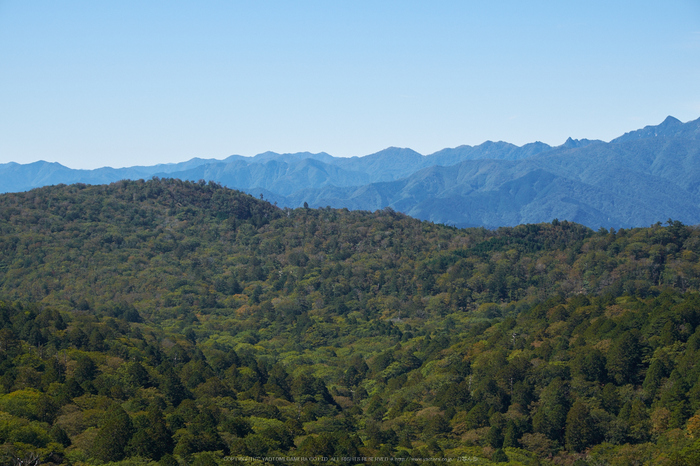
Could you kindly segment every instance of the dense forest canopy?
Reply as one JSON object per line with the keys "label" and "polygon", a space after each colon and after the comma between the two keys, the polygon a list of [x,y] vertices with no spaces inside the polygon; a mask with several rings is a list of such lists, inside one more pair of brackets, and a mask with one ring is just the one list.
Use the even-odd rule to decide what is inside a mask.
{"label": "dense forest canopy", "polygon": [[596,231],[565,221],[492,230],[455,228],[419,221],[387,209],[375,212],[324,209],[284,209],[213,183],[157,179],[98,186],[62,185],[0,196],[0,453],[7,461],[34,460],[47,464],[231,464],[231,457],[328,457],[327,465],[364,457],[415,458],[461,458],[475,463],[548,464],[698,464],[700,444],[700,329],[700,230],[672,220],[645,228]]}

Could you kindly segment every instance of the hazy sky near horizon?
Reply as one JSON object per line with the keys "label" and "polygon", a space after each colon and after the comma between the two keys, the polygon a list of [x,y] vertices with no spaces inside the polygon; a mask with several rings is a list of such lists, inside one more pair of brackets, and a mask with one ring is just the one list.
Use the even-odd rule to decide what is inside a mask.
{"label": "hazy sky near horizon", "polygon": [[669,114],[685,122],[700,117],[700,0],[570,2],[566,1],[293,1],[50,1],[0,0],[0,162],[55,161],[72,168],[120,167],[184,161],[193,157],[221,159],[233,154],[250,156],[268,150],[277,152],[324,151],[336,156],[363,156],[391,146],[409,147],[425,155],[447,147],[501,140],[520,145],[537,140],[559,146],[569,137],[609,140],[631,130],[660,122]]}

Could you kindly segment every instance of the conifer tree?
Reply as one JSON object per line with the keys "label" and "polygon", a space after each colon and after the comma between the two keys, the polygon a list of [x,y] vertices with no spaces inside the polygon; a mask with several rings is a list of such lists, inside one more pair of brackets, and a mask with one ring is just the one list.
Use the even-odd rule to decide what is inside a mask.
{"label": "conifer tree", "polygon": [[565,439],[567,449],[579,452],[583,450],[594,442],[596,438],[595,426],[588,409],[585,404],[580,401],[576,401],[568,413],[566,421],[566,428]]}
{"label": "conifer tree", "polygon": [[92,447],[92,452],[95,458],[105,462],[122,460],[125,456],[125,449],[131,438],[134,432],[132,421],[126,412],[117,404],[113,404],[108,410],[105,415],[102,426],[99,430]]}
{"label": "conifer tree", "polygon": [[610,375],[618,385],[636,383],[637,379],[637,372],[642,359],[641,348],[637,332],[629,331],[622,334],[613,344],[608,353],[607,360],[607,370]]}

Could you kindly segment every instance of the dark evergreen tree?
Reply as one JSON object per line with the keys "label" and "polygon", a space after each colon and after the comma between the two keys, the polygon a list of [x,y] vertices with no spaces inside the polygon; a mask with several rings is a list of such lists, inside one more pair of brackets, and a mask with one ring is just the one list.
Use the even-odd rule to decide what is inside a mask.
{"label": "dark evergreen tree", "polygon": [[563,443],[567,416],[569,408],[569,402],[567,394],[568,390],[568,385],[559,378],[555,378],[543,391],[540,398],[540,403],[533,418],[533,427],[535,432],[539,432],[551,439]]}
{"label": "dark evergreen tree", "polygon": [[637,331],[626,331],[621,336],[616,339],[608,352],[606,369],[615,382],[619,385],[636,383],[638,379],[638,372],[642,358],[642,349]]}
{"label": "dark evergreen tree", "polygon": [[597,441],[598,437],[595,424],[586,405],[580,401],[576,401],[570,409],[566,419],[566,427],[565,438],[566,448],[573,451],[580,452]]}
{"label": "dark evergreen tree", "polygon": [[131,420],[128,414],[118,404],[114,404],[106,411],[102,424],[94,441],[91,451],[93,456],[98,459],[105,462],[122,460],[125,456],[126,448],[134,432],[134,428]]}
{"label": "dark evergreen tree", "polygon": [[493,462],[498,463],[508,462],[509,460],[508,456],[507,455],[503,449],[499,448],[494,453],[491,459]]}

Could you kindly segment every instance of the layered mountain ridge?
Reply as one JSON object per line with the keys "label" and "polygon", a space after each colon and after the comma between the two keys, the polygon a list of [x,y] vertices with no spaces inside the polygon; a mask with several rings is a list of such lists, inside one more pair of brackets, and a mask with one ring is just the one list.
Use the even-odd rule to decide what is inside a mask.
{"label": "layered mountain ridge", "polygon": [[550,221],[555,218],[578,222],[593,228],[646,226],[672,218],[691,224],[700,224],[700,119],[685,123],[669,116],[662,123],[627,133],[609,142],[569,138],[564,144],[555,147],[539,142],[518,146],[504,142],[487,141],[477,146],[461,146],[423,155],[410,149],[391,147],[363,157],[340,158],[324,153],[279,154],[266,152],[253,157],[231,156],[223,160],[195,158],[183,163],[131,167],[118,169],[74,170],[56,163],[40,162],[24,165],[14,163],[0,164],[0,192],[17,192],[48,185],[78,183],[103,184],[125,179],[145,179],[157,177],[212,181],[265,198],[283,207],[309,206],[375,210],[389,207],[420,219],[462,227],[477,226],[493,227]]}

